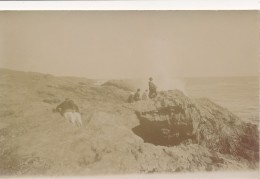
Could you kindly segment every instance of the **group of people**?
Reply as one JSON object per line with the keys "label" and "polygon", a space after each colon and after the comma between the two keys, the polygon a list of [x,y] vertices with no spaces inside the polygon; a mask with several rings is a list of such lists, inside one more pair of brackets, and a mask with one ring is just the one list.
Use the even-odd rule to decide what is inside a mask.
{"label": "group of people", "polygon": [[[82,125],[81,114],[80,114],[78,106],[74,103],[74,101],[68,98],[66,98],[62,103],[58,105],[54,111],[57,112],[59,112],[61,115],[75,126],[81,127]],[[148,97],[151,99],[156,97],[157,95],[157,88],[155,84],[153,83],[153,79],[151,78],[149,78],[149,92],[148,94],[148,90],[145,90],[141,97],[141,91],[139,88],[135,93],[131,93],[131,94],[128,99],[128,102],[131,103],[135,101],[144,100],[148,99]]]}
{"label": "group of people", "polygon": [[149,93],[148,95],[148,90],[146,89],[143,93],[141,97],[141,91],[139,87],[135,93],[131,93],[128,99],[128,102],[131,103],[137,101],[144,100],[148,99],[148,97],[151,99],[156,97],[157,95],[157,88],[155,84],[153,82],[153,78],[151,78],[150,76],[148,85],[149,87]]}

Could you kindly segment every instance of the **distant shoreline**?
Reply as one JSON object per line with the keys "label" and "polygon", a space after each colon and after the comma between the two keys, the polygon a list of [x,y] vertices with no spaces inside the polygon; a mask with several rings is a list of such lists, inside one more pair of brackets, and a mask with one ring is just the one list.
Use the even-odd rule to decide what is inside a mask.
{"label": "distant shoreline", "polygon": [[[5,71],[19,72],[32,73],[45,75],[49,75],[57,77],[63,77],[80,78],[84,78],[92,80],[101,80],[105,81],[110,80],[134,80],[143,79],[143,77],[138,78],[132,77],[134,78],[122,78],[118,77],[108,78],[93,78],[85,76],[71,75],[61,75],[53,74],[46,72],[28,71],[19,70],[15,69],[7,68],[0,68],[0,71],[7,70]],[[187,79],[185,80],[194,79],[223,79],[240,78],[259,78],[259,76],[255,75],[247,75],[241,76],[243,75],[240,75],[236,76],[191,76],[182,76],[184,77],[178,76],[172,78],[181,79]],[[149,78],[149,77],[150,76],[146,77]]]}

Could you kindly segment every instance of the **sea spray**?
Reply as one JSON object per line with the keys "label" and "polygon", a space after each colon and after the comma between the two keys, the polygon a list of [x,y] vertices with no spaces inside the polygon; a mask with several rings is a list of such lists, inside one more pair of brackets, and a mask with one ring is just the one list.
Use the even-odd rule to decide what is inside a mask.
{"label": "sea spray", "polygon": [[164,91],[173,90],[177,89],[182,91],[185,95],[187,95],[187,91],[185,85],[185,81],[180,78],[179,79],[177,78],[163,77],[165,78],[156,78],[155,76],[154,81],[154,83],[157,85],[158,91]]}

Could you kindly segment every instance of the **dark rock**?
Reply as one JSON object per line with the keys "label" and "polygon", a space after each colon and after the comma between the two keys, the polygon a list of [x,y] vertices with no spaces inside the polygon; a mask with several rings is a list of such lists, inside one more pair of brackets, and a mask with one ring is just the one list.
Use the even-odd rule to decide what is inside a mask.
{"label": "dark rock", "polygon": [[191,99],[184,95],[181,91],[175,90],[176,91],[161,92],[154,100],[141,101],[133,104],[133,107],[140,121],[140,125],[134,128],[133,131],[139,136],[143,138],[145,142],[151,143],[157,145],[171,146],[183,143],[196,143],[206,147],[212,151],[216,151],[225,154],[240,156],[250,161],[259,161],[258,131],[257,126],[252,124],[242,122],[239,118],[226,109],[214,103],[207,99]]}

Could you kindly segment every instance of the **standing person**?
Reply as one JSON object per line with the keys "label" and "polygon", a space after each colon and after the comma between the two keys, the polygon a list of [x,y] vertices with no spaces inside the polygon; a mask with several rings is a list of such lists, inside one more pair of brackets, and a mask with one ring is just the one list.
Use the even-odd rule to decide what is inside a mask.
{"label": "standing person", "polygon": [[151,99],[156,97],[157,95],[157,88],[155,84],[154,85],[153,80],[151,76],[149,79],[149,98],[151,98]]}
{"label": "standing person", "polygon": [[148,95],[147,97],[148,93],[147,95],[148,91],[147,88],[142,95],[142,100],[147,100],[148,99]]}
{"label": "standing person", "polygon": [[69,121],[74,124],[72,125],[82,126],[81,114],[79,113],[79,109],[77,105],[75,104],[73,100],[71,100],[68,98],[66,98],[65,101],[60,104],[56,107],[56,111],[60,112],[61,115],[65,117],[65,119],[69,120]]}
{"label": "standing person", "polygon": [[141,94],[140,96],[140,90],[139,87],[134,95],[134,101],[138,101],[141,100],[141,96],[140,98]]}

